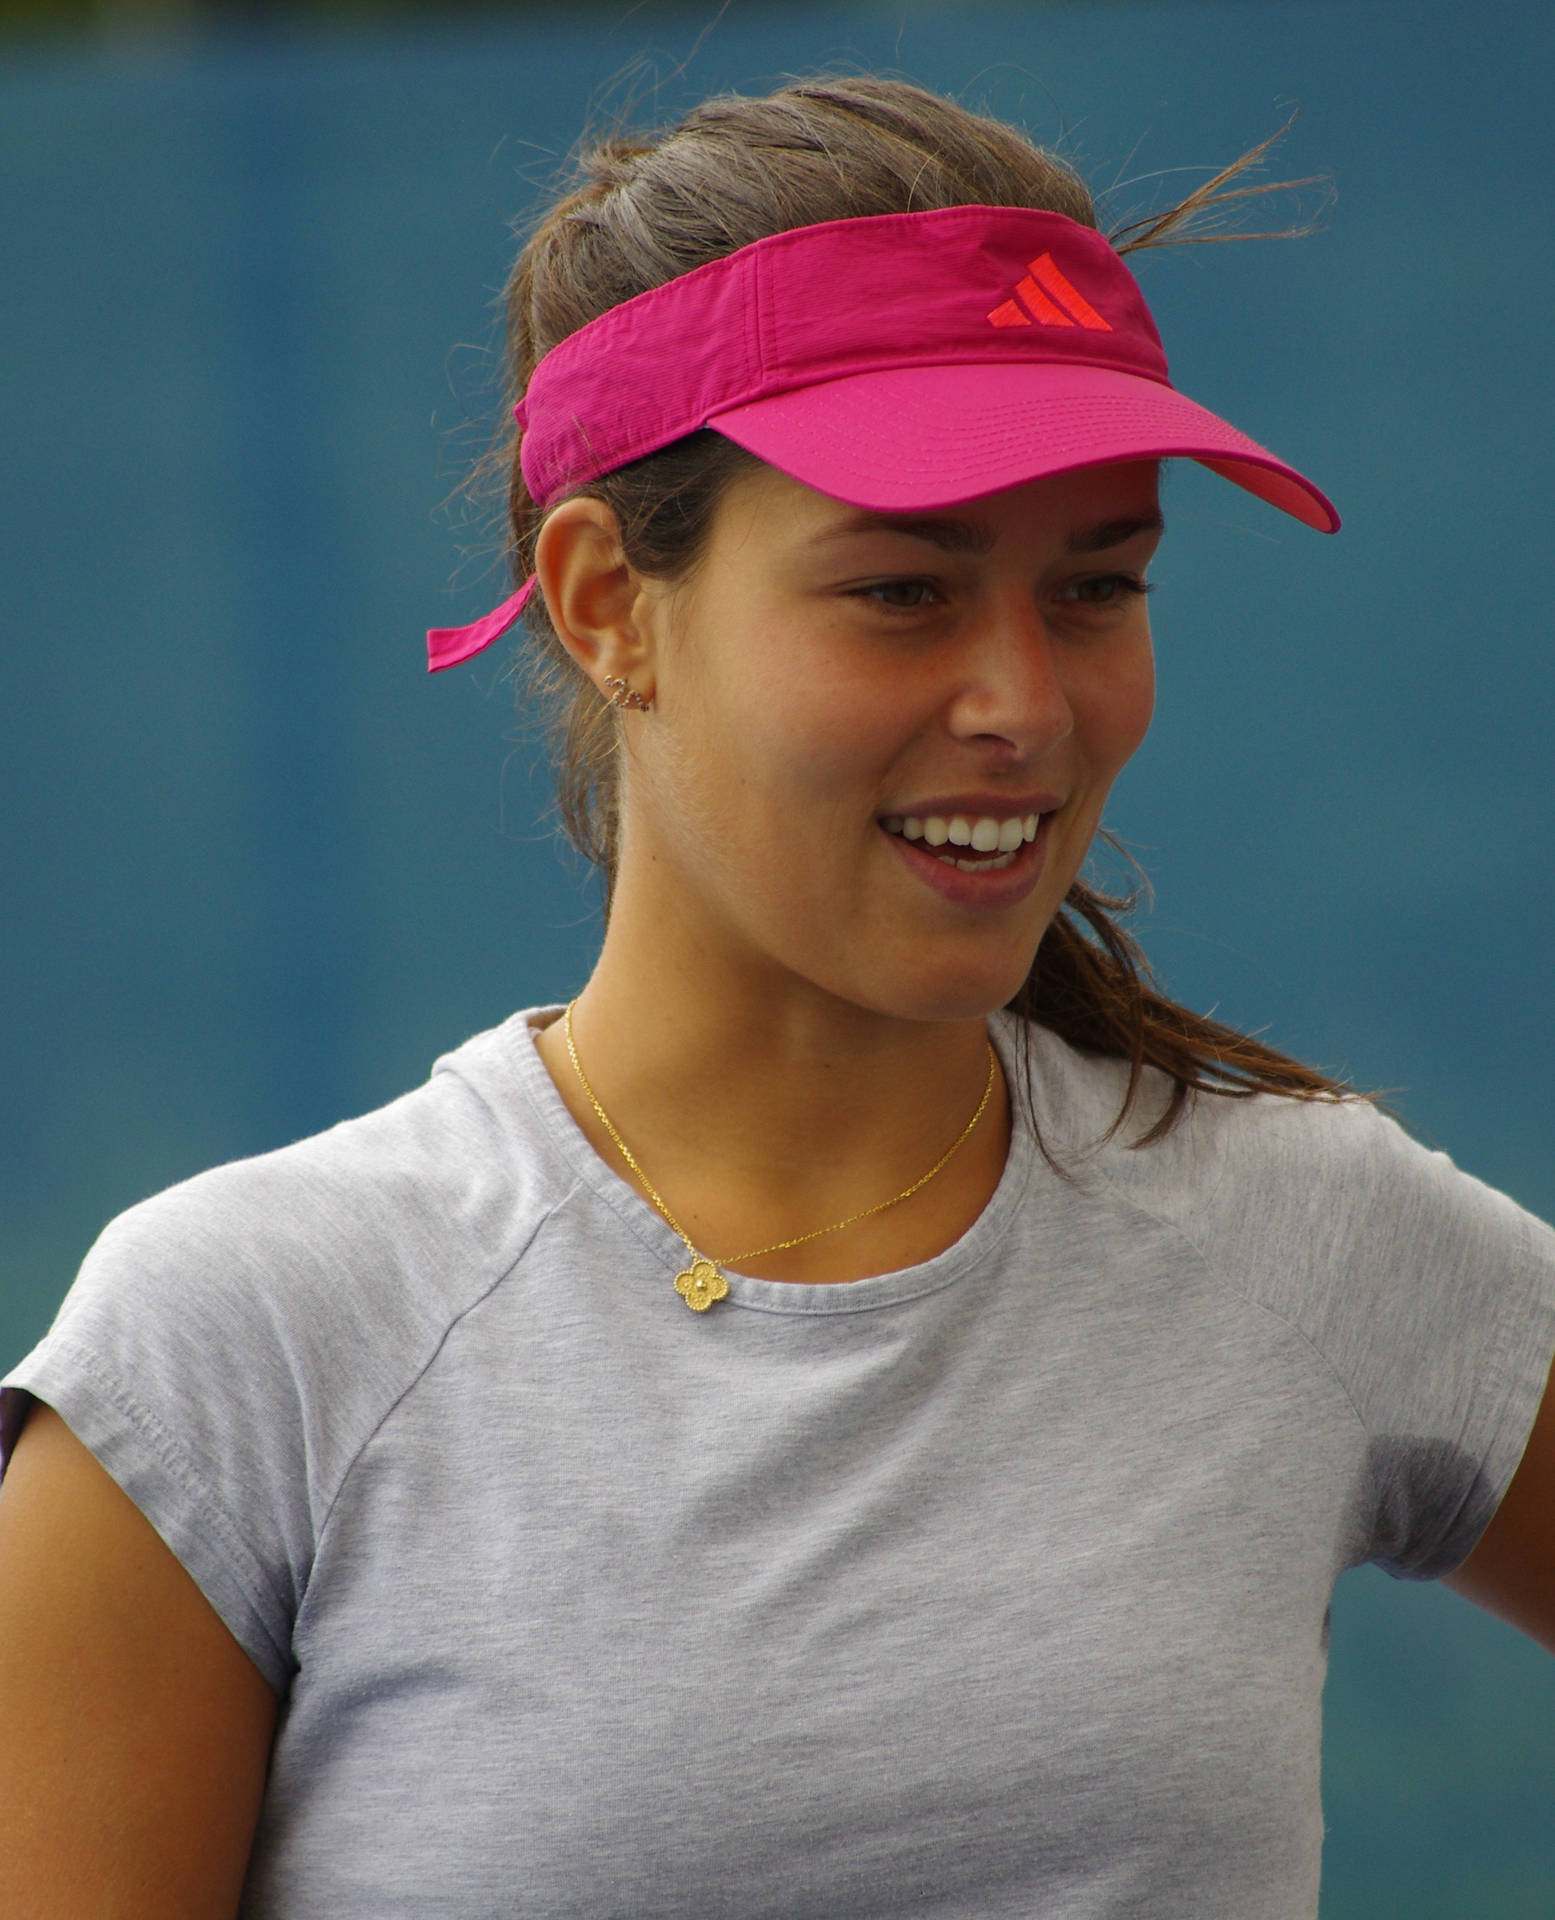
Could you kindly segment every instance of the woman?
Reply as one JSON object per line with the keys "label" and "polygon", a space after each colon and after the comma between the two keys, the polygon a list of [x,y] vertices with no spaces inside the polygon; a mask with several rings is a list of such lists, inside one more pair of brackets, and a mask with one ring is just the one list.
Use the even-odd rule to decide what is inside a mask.
{"label": "woman", "polygon": [[[481,623],[431,636],[433,666],[468,657],[529,611],[562,720],[563,812],[605,869],[612,901],[600,962],[571,1008],[531,1010],[447,1057],[424,1090],[310,1142],[200,1177],[113,1223],[44,1345],[7,1381],[0,1528],[0,1673],[11,1740],[0,1778],[0,1842],[29,1911],[267,1915],[1309,1915],[1316,1911],[1318,1718],[1332,1580],[1360,1560],[1454,1583],[1555,1646],[1550,1419],[1535,1424],[1555,1336],[1555,1236],[1316,1074],[1151,994],[1081,869],[1113,779],[1145,733],[1152,692],[1145,572],[1159,536],[1158,460],[1187,455],[1319,529],[1338,522],[1312,483],[1171,389],[1144,301],[1072,174],[1014,134],[904,85],[858,79],[709,104],[653,146],[609,149],[526,247],[513,282],[515,596]],[[1191,204],[1133,237],[1170,238]]]}

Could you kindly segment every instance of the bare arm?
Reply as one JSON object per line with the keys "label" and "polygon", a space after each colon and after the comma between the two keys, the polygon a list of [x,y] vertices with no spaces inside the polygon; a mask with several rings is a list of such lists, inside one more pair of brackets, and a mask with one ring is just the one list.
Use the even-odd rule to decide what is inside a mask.
{"label": "bare arm", "polygon": [[47,1920],[233,1920],[262,1795],[276,1712],[275,1694],[153,1528],[55,1413],[40,1404],[26,1425],[0,1493],[0,1848],[9,1910]]}
{"label": "bare arm", "polygon": [[1516,1475],[1496,1515],[1467,1561],[1443,1582],[1468,1599],[1504,1619],[1555,1653],[1555,1373],[1553,1369],[1541,1410]]}

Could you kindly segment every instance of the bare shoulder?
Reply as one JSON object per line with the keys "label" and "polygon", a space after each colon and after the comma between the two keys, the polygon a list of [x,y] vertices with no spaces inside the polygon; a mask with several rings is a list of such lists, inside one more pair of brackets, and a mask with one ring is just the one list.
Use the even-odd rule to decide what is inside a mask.
{"label": "bare shoulder", "polygon": [[276,1713],[274,1693],[156,1531],[58,1416],[40,1404],[27,1421],[0,1492],[0,1754],[0,1852],[15,1909],[46,1920],[92,1912],[132,1920],[176,1913],[191,1920],[234,1916],[261,1799]]}

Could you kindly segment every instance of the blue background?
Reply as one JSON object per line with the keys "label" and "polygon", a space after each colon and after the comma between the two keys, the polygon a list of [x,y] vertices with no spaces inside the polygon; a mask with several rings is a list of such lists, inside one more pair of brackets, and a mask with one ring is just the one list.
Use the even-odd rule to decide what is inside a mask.
{"label": "blue background", "polygon": [[[1157,618],[1160,716],[1109,815],[1157,883],[1144,938],[1175,994],[1390,1096],[1417,1132],[1539,1212],[1555,1215],[1547,1006],[1552,968],[1551,324],[1554,11],[1543,5],[1237,3],[734,11],[534,14],[12,51],[0,82],[0,425],[4,434],[0,679],[0,984],[7,1090],[0,1122],[0,1368],[39,1336],[85,1247],[111,1212],[213,1161],[266,1148],[393,1096],[468,1032],[581,983],[598,929],[593,887],[552,843],[545,772],[495,659],[426,679],[420,630],[480,613],[501,593],[490,530],[445,503],[491,431],[494,310],[516,215],[537,204],[585,118],[662,117],[722,84],[757,90],[818,65],[891,66],[1061,141],[1121,216],[1188,188],[1301,109],[1276,170],[1332,175],[1338,195],[1314,239],[1149,255],[1136,262],[1185,388],[1309,470],[1340,504],[1346,530],[1326,542],[1190,467],[1170,475]],[[1362,1573],[1340,1584],[1330,1687],[1326,1916],[1547,1916],[1555,1907],[1555,1666],[1453,1597]]]}

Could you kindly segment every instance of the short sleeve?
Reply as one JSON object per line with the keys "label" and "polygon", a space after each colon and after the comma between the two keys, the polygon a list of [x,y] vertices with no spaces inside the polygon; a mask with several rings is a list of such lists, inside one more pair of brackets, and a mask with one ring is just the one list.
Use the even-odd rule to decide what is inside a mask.
{"label": "short sleeve", "polygon": [[51,1405],[147,1517],[272,1685],[285,1689],[294,1671],[293,1632],[331,1518],[356,1461],[439,1355],[451,1328],[515,1266],[559,1195],[549,1141],[534,1139],[512,1081],[515,1060],[542,1075],[525,1012],[442,1059],[425,1084],[383,1107],[271,1153],[215,1168],[150,1199],[114,1220],[91,1250],[48,1335],[0,1385],[0,1471],[35,1399]]}
{"label": "short sleeve", "polygon": [[45,1340],[3,1381],[3,1434],[6,1458],[33,1398],[49,1403],[153,1525],[273,1687],[284,1689],[290,1674],[290,1625],[309,1559],[309,1532],[299,1400],[282,1345],[256,1312],[258,1293],[244,1294],[240,1260],[212,1241],[174,1191],[115,1221],[93,1247]]}
{"label": "short sleeve", "polygon": [[1324,1334],[1370,1435],[1372,1532],[1368,1557],[1399,1577],[1436,1578],[1460,1566],[1487,1527],[1515,1473],[1544,1396],[1555,1339],[1555,1231],[1505,1196],[1459,1170],[1445,1153],[1425,1151],[1392,1122],[1367,1111],[1358,1129],[1365,1143],[1352,1172],[1363,1228],[1346,1250],[1354,1288],[1338,1288],[1328,1303]]}
{"label": "short sleeve", "polygon": [[1268,1098],[1246,1103],[1199,1101],[1195,1123],[1218,1135],[1200,1180],[1186,1179],[1175,1202],[1183,1226],[1235,1281],[1304,1335],[1341,1386],[1365,1432],[1366,1467],[1348,1559],[1375,1562],[1398,1577],[1435,1578],[1455,1569],[1471,1551],[1511,1482],[1541,1403],[1555,1345],[1555,1232],[1507,1197],[1458,1169],[1446,1154],[1428,1150],[1365,1102],[1311,1103]]}
{"label": "short sleeve", "polygon": [[[435,1347],[442,1328],[400,1276],[408,1234],[387,1232],[382,1190],[333,1177],[325,1138],[213,1171],[151,1199],[116,1219],[93,1247],[45,1339],[0,1385],[0,1455],[7,1455],[34,1398],[52,1406],[151,1522],[271,1685],[284,1690],[293,1671],[292,1628],[309,1579],[320,1532],[358,1449]],[[436,1234],[430,1218],[412,1229],[423,1239]]]}

